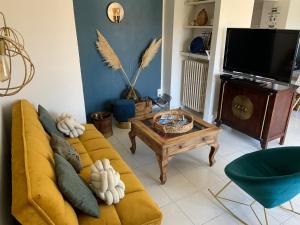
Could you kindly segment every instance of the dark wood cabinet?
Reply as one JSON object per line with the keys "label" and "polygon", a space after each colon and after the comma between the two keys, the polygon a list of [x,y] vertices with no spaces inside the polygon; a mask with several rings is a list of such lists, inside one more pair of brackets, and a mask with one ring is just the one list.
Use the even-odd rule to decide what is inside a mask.
{"label": "dark wood cabinet", "polygon": [[260,141],[263,149],[267,148],[267,143],[272,140],[280,138],[280,144],[284,143],[285,138],[293,101],[294,93],[294,89],[290,87],[281,85],[271,85],[261,84],[243,79],[239,79],[228,76],[221,76],[221,84],[218,115],[216,121],[218,126],[225,124]]}

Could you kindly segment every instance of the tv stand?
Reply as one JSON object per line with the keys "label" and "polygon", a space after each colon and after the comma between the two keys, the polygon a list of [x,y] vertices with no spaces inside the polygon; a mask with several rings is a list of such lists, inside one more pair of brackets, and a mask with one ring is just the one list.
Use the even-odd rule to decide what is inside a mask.
{"label": "tv stand", "polygon": [[259,81],[255,79],[253,79],[242,77],[244,78],[237,78],[240,79],[241,82],[244,82],[250,84],[261,86],[267,86],[268,84],[268,83],[263,81]]}
{"label": "tv stand", "polygon": [[241,79],[226,75],[221,75],[221,84],[218,114],[216,121],[217,125],[225,124],[260,141],[262,149],[267,148],[268,142],[275,139],[280,138],[280,145],[284,144],[287,129],[291,111],[294,94],[295,93],[294,89],[288,86],[278,85],[273,85],[270,83],[261,84],[256,82]]}

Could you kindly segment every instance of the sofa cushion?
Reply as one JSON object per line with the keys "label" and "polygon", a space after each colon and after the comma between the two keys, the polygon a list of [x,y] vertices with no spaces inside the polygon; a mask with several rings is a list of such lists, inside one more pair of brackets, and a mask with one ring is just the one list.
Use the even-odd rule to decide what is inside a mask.
{"label": "sofa cushion", "polygon": [[121,222],[118,215],[117,211],[116,211],[114,206],[102,205],[101,206],[101,217],[99,218],[91,217],[83,213],[79,213],[78,216],[78,220],[80,225],[121,225]]}
{"label": "sofa cushion", "polygon": [[73,148],[64,138],[60,137],[55,134],[52,134],[50,144],[51,142],[51,146],[55,151],[57,153],[67,160],[73,167],[76,171],[78,174],[82,168],[81,161],[79,154]]}
{"label": "sofa cushion", "polygon": [[44,128],[48,133],[50,136],[53,133],[61,137],[64,137],[64,135],[57,129],[55,120],[53,119],[49,113],[43,106],[39,105],[38,107],[39,119],[41,122]]}
{"label": "sofa cushion", "polygon": [[70,163],[61,156],[55,152],[55,169],[59,188],[62,193],[71,204],[73,206],[83,212],[87,214],[95,217],[99,217],[99,207],[96,199],[91,191],[76,173],[76,172]]}

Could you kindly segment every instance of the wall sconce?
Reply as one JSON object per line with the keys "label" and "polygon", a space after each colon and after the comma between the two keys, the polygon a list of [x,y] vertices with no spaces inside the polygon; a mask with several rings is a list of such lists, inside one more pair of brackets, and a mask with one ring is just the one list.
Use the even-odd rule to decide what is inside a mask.
{"label": "wall sconce", "polygon": [[119,23],[123,20],[124,16],[124,10],[122,5],[116,2],[112,2],[114,3],[110,3],[107,9],[107,15],[109,19],[112,23]]}
{"label": "wall sconce", "polygon": [[[0,28],[0,97],[9,96],[13,95],[17,93],[29,83],[33,78],[35,71],[34,66],[29,56],[24,47],[24,41],[22,36],[19,32],[12,28],[7,26],[4,14],[1,11],[0,14],[2,17],[4,26]],[[13,65],[18,59],[24,67],[23,78],[13,73]],[[17,72],[20,74],[20,71]]]}

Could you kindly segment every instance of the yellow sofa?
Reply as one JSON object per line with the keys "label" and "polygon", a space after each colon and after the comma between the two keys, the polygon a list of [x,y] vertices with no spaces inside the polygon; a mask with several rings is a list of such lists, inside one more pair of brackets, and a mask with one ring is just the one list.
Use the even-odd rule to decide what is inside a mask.
{"label": "yellow sofa", "polygon": [[54,166],[54,161],[53,152],[49,143],[49,137],[39,121],[37,112],[32,104],[25,100],[21,100],[13,105],[12,114],[12,213],[21,224],[36,225],[44,224],[59,225],[116,225],[120,224],[129,225],[157,225],[161,223],[162,215],[159,209],[146,192],[143,186],[127,165],[100,132],[97,131],[93,125],[86,125],[86,132],[79,138],[67,139],[80,154],[83,166],[84,167],[80,174],[88,182],[90,170],[89,166],[98,159],[108,158],[115,169],[121,174],[121,178],[124,182],[126,186],[126,194],[119,204],[111,206],[101,204],[100,209],[100,218],[94,218],[74,210],[70,204],[65,200],[57,187]]}

